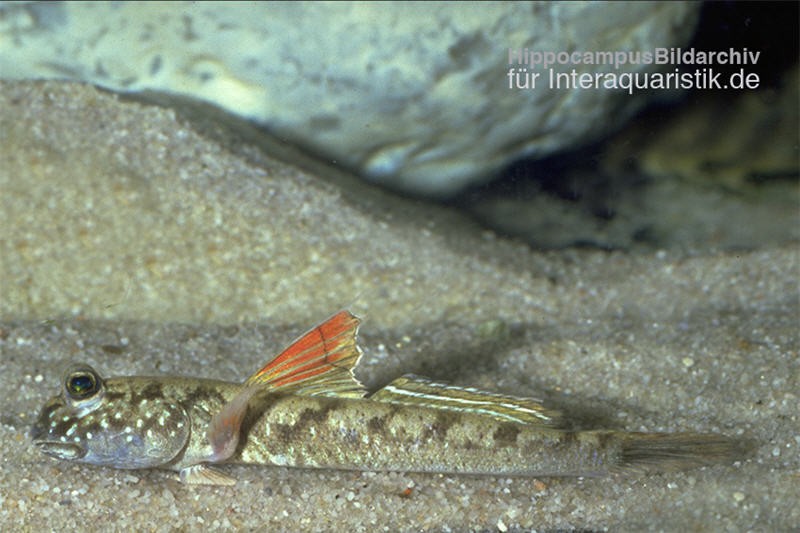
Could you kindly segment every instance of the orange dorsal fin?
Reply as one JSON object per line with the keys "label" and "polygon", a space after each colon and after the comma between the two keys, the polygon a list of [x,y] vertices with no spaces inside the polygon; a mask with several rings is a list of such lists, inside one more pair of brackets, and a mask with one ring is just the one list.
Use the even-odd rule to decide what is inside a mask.
{"label": "orange dorsal fin", "polygon": [[366,390],[352,373],[361,356],[361,351],[357,344],[357,331],[360,320],[344,309],[304,334],[262,368],[245,381],[240,391],[213,416],[206,432],[214,453],[206,460],[212,462],[219,462],[229,458],[236,450],[243,421],[249,404],[253,397],[260,393],[285,393],[303,395],[321,395],[357,398],[365,396]]}
{"label": "orange dorsal fin", "polygon": [[344,310],[334,315],[299,338],[261,369],[248,378],[245,383],[245,387],[256,385],[265,387],[271,392],[289,392],[302,395],[327,395],[362,398],[366,392],[363,386],[353,375],[353,371],[361,356],[361,351],[357,344],[357,332],[360,320],[349,312]]}

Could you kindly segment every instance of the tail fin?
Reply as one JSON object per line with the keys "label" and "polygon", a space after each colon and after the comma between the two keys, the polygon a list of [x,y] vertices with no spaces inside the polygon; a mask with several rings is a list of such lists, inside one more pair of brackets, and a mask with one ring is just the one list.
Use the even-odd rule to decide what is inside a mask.
{"label": "tail fin", "polygon": [[639,473],[672,472],[716,464],[729,463],[747,457],[752,450],[753,443],[715,434],[675,433],[628,433],[622,437],[622,442],[617,470],[622,473]]}

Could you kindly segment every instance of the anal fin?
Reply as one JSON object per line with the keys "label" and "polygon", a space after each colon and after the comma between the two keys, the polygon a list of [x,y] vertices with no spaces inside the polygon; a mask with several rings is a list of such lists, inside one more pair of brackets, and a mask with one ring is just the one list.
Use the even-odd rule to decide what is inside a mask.
{"label": "anal fin", "polygon": [[460,387],[437,382],[414,375],[405,375],[393,381],[370,396],[371,400],[404,405],[415,405],[445,410],[451,410],[461,412],[471,412],[507,422],[513,422],[557,428],[563,426],[563,417],[561,412],[544,406],[540,400],[494,393],[471,388]]}

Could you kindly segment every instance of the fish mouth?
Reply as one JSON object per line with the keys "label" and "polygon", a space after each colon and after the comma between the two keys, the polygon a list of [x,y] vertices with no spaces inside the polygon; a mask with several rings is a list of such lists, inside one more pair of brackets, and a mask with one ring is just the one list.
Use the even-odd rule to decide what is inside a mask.
{"label": "fish mouth", "polygon": [[34,445],[38,447],[44,454],[63,460],[76,460],[84,457],[87,453],[85,449],[78,445],[73,443],[68,443],[57,441],[35,440]]}

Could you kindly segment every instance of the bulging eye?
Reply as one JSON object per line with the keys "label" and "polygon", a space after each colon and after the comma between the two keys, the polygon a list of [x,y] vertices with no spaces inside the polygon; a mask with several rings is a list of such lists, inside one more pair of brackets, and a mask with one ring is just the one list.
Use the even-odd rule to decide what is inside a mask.
{"label": "bulging eye", "polygon": [[75,399],[84,399],[96,393],[99,389],[98,378],[94,373],[84,370],[79,370],[68,375],[66,381],[66,389],[69,395]]}

